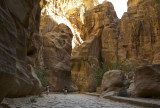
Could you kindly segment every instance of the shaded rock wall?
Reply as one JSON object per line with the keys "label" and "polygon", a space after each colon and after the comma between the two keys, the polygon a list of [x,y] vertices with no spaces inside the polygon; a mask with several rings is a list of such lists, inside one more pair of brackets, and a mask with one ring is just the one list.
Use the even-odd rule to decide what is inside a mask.
{"label": "shaded rock wall", "polygon": [[160,66],[159,64],[155,64],[153,65],[147,65],[136,68],[138,69],[135,71],[134,82],[134,88],[131,93],[132,96],[143,97],[159,97],[160,95],[160,86],[159,88],[160,82]]}
{"label": "shaded rock wall", "polygon": [[39,37],[39,29],[40,15],[40,11],[39,0],[1,0],[0,7],[0,19],[1,23],[0,28],[1,28],[0,33],[0,64],[0,92],[1,90],[0,97],[0,102],[5,96],[9,97],[13,97],[24,96],[32,94],[36,94],[40,92],[40,89],[41,85],[39,81],[34,73],[34,70],[32,66],[34,63],[32,65],[28,65],[27,60],[27,56],[30,57],[36,56],[36,54],[38,50],[35,44],[37,44],[32,40],[34,37],[35,41],[40,38]]}
{"label": "shaded rock wall", "polygon": [[43,59],[45,70],[45,74],[48,80],[48,82],[51,87],[51,91],[53,91],[62,92],[64,87],[66,86],[67,87],[69,91],[76,91],[77,89],[77,88],[73,83],[71,79],[71,72],[70,61],[72,49],[72,39],[73,35],[69,27],[63,24],[59,24],[59,25],[53,20],[51,16],[45,16],[41,17],[41,24],[40,28],[43,38]]}

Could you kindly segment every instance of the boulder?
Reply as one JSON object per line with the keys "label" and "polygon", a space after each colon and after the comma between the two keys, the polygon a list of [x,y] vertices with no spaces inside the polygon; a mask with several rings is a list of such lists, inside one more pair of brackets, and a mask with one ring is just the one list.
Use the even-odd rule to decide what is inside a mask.
{"label": "boulder", "polygon": [[125,77],[123,72],[120,70],[113,70],[109,71],[105,72],[105,73],[102,80],[102,90],[104,91],[108,91],[109,92],[110,91],[114,91],[118,89],[116,88],[121,88],[123,86],[123,82]]}
{"label": "boulder", "polygon": [[131,96],[135,96],[135,90],[134,92],[135,88],[134,81],[132,81],[134,80],[130,81],[130,84],[128,89],[127,90],[128,95]]}
{"label": "boulder", "polygon": [[156,54],[155,53],[152,64],[160,64],[160,53]]}
{"label": "boulder", "polygon": [[135,88],[133,91],[135,92],[135,96],[142,97],[153,97],[160,96],[160,65],[144,65],[146,66],[142,66],[138,68],[137,69],[135,72],[134,84]]}

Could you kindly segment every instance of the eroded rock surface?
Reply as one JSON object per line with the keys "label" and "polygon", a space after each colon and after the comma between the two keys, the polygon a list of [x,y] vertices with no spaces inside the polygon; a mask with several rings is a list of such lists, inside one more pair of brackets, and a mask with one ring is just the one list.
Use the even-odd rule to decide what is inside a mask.
{"label": "eroded rock surface", "polygon": [[50,86],[52,86],[51,89],[51,91],[57,91],[59,92],[64,90],[62,89],[66,86],[67,87],[69,91],[76,91],[77,89],[75,85],[73,83],[71,79],[71,68],[70,63],[72,47],[72,39],[73,35],[69,27],[63,24],[59,24],[59,25],[49,16],[45,16],[41,18],[41,31],[43,38],[43,52],[44,66],[46,70],[46,76],[48,80]]}
{"label": "eroded rock surface", "polygon": [[115,91],[119,89],[117,88],[121,88],[123,85],[124,80],[125,76],[124,78],[124,73],[120,70],[113,70],[105,72],[104,77],[103,75],[102,86],[102,90],[105,91],[109,92],[110,91]]}
{"label": "eroded rock surface", "polygon": [[86,41],[78,47],[74,49],[73,48],[71,65],[72,69],[72,77],[78,86],[81,92],[82,91],[92,91],[92,92],[96,90],[96,87],[95,74],[93,70],[93,65],[99,66],[102,61],[104,60],[108,61],[112,59],[116,59],[115,52],[116,54],[116,48],[117,42],[116,37],[118,32],[117,27],[119,21],[114,10],[113,5],[109,2],[103,2],[105,3],[96,6],[86,11],[85,15],[84,16],[84,22],[82,30],[81,38]]}
{"label": "eroded rock surface", "polygon": [[[160,19],[160,2],[157,0],[129,0],[128,3],[128,12],[126,12],[123,16],[121,20],[117,18],[116,14],[112,5],[110,2],[105,2],[86,11],[84,15],[84,23],[81,30],[81,38],[85,41],[90,40],[90,39],[94,34],[98,37],[100,49],[96,51],[100,51],[100,55],[98,61],[107,63],[119,61],[124,63],[125,64],[129,64],[134,66],[135,67],[146,64],[158,64],[159,62],[159,45],[160,39],[159,41],[160,33]],[[84,51],[91,51],[86,48],[83,48]],[[74,64],[72,67],[72,73],[74,73]],[[74,59],[76,59],[74,56],[75,53],[71,54],[73,55]],[[89,69],[85,70],[89,73]],[[79,85],[83,87],[85,85]],[[78,57],[77,55],[77,59],[78,61]],[[77,75],[80,74],[79,72]],[[82,50],[81,48],[80,51]]]}
{"label": "eroded rock surface", "polygon": [[[13,97],[24,96],[32,94],[36,94],[40,92],[41,85],[39,81],[37,79],[36,75],[33,75],[35,69],[31,69],[32,67],[33,66],[29,66],[27,62],[26,63],[27,56],[35,56],[36,59],[36,48],[33,48],[33,52],[30,53],[29,49],[31,44],[30,43],[33,37],[35,38],[35,33],[39,34],[39,30],[40,12],[39,0],[2,0],[0,4],[0,19],[1,23],[0,28],[1,28],[0,33],[0,64],[0,102],[5,96],[9,97]],[[34,45],[32,46],[31,47],[34,47]]]}
{"label": "eroded rock surface", "polygon": [[160,96],[160,86],[159,88],[160,84],[160,65],[148,65],[140,67],[135,71],[134,86],[135,86],[133,92],[132,90],[132,95],[136,96],[145,97],[149,97],[156,96],[154,97],[158,96],[156,97]]}
{"label": "eroded rock surface", "polygon": [[14,77],[15,79],[16,69],[16,41],[17,37],[16,28],[14,22],[14,21],[11,16],[7,8],[4,4],[4,1],[0,3],[0,21],[2,24],[0,26],[0,43],[1,41],[0,48],[0,92],[1,90],[0,96],[0,100],[1,102],[4,97],[8,92],[10,87],[13,83]]}
{"label": "eroded rock surface", "polygon": [[[133,63],[131,64],[138,65],[148,64],[152,63],[152,61],[155,55],[156,55],[159,53],[160,31],[160,6],[160,2],[157,0],[129,0],[128,3],[128,12],[126,12],[123,16],[121,20],[120,34],[119,41],[119,59],[122,61],[128,59]],[[158,59],[160,58],[155,57]]]}
{"label": "eroded rock surface", "polygon": [[83,44],[72,52],[72,56],[71,63],[72,73],[71,71],[73,81],[75,82],[78,87],[79,91],[83,92],[88,91],[92,92],[96,90],[95,79],[95,74],[93,69],[93,65],[99,65],[99,61],[100,51],[99,41],[97,37],[96,36],[92,36],[92,37],[83,43]]}

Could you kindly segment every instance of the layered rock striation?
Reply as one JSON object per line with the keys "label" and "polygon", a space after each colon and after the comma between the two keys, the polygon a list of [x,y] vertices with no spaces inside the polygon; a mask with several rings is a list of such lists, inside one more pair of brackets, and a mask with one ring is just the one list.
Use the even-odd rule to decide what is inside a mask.
{"label": "layered rock striation", "polygon": [[[136,64],[141,65],[145,64],[158,63],[157,61],[159,52],[159,45],[160,39],[159,41],[160,33],[160,14],[159,10],[160,8],[160,4],[158,0],[129,0],[128,3],[128,12],[126,12],[123,16],[121,20],[120,32],[119,41],[119,60],[124,61],[124,60],[128,60],[132,61],[132,63]],[[153,58],[157,58],[156,60]]]}
{"label": "layered rock striation", "polygon": [[78,47],[72,52],[71,65],[71,75],[73,80],[78,87],[78,88],[80,92],[84,92],[87,91],[92,92],[96,90],[96,83],[95,74],[93,69],[93,65],[99,65],[100,50],[99,41],[96,35],[94,36],[93,36],[82,44],[82,45]]}
{"label": "layered rock striation", "polygon": [[36,94],[40,92],[41,84],[34,72],[33,66],[34,62],[33,64],[29,63],[31,65],[28,65],[27,58],[30,57],[36,58],[38,50],[38,49],[35,44],[37,43],[32,40],[36,41],[41,37],[37,34],[39,34],[40,12],[39,0],[21,0],[23,1],[17,0],[2,0],[0,4],[0,23],[1,21],[0,29],[1,27],[0,34],[0,86],[0,101],[5,97],[13,97],[24,96],[32,94]]}
{"label": "layered rock striation", "polygon": [[[76,84],[79,90],[83,92],[88,91],[92,92],[96,90],[95,74],[93,70],[93,65],[101,66],[101,63],[119,62],[120,61],[126,64],[130,64],[136,66],[147,64],[160,64],[160,53],[159,48],[160,38],[160,4],[159,0],[128,0],[128,11],[123,15],[122,19],[118,19],[112,3],[106,1],[96,6],[98,0],[53,0],[1,0],[0,5],[0,50],[0,101],[5,97],[16,97],[40,93],[41,84],[34,72],[34,67],[43,68],[47,71],[45,73],[52,91],[62,91],[65,85],[68,87],[71,92],[77,90]],[[151,90],[159,95],[159,89],[154,89],[151,85],[152,88],[143,87],[149,90],[144,93],[136,87],[135,89],[137,96],[150,96],[149,94]],[[136,80],[134,84],[135,86],[144,81],[139,81],[143,76],[148,77],[147,71],[143,74],[140,69],[136,71]],[[158,74],[158,67],[144,66],[142,70],[150,69],[153,74]],[[75,40],[77,45],[72,51],[72,40]],[[156,87],[159,83],[151,79]],[[40,14],[42,8],[42,18]],[[39,31],[39,26],[40,28],[40,34]],[[59,24],[64,23],[66,24]]]}
{"label": "layered rock striation", "polygon": [[[158,59],[160,58],[159,53],[159,45],[160,39],[159,41],[160,33],[160,23],[159,25],[160,17],[160,2],[157,0],[129,0],[128,3],[128,11],[123,15],[122,19],[118,19],[114,10],[113,5],[109,2],[103,2],[103,4],[101,4],[87,10],[86,11],[84,15],[84,24],[82,25],[81,32],[81,37],[84,42],[90,41],[90,37],[96,36],[99,42],[99,47],[96,51],[100,53],[99,54],[97,59],[98,63],[103,62],[103,63],[118,62],[122,62],[125,64],[129,64],[134,66],[134,67],[146,64],[158,64],[160,60]],[[80,56],[82,56],[81,52],[85,52],[89,54],[89,49],[83,44],[81,45],[80,45],[79,49],[73,50],[72,57],[74,61],[78,61]],[[90,69],[89,68],[88,70],[87,65],[82,72],[80,68],[79,67],[79,71],[78,71],[74,69],[78,67],[72,62],[72,71],[73,77],[81,75],[81,77],[85,78],[87,74],[85,73],[90,73]],[[82,81],[75,78],[80,90],[82,89],[80,88],[86,88],[87,84],[80,84]],[[89,84],[89,79],[88,82]]]}
{"label": "layered rock striation", "polygon": [[101,65],[101,62],[114,59],[116,60],[116,56],[115,56],[117,52],[116,48],[117,48],[118,25],[119,21],[114,10],[113,5],[109,2],[103,2],[105,3],[96,6],[86,11],[84,15],[84,22],[83,26],[81,30],[82,31],[81,36],[82,39],[86,41],[78,47],[74,49],[73,49],[71,62],[72,72],[72,77],[78,86],[80,91],[85,92],[83,91],[88,91],[92,92],[96,90],[96,84],[95,73],[93,69],[93,65],[97,66]]}

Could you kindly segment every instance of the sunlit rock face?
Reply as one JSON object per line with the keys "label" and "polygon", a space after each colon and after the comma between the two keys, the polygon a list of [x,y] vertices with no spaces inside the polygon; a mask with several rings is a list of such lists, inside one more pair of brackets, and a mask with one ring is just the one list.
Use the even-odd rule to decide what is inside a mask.
{"label": "sunlit rock face", "polygon": [[[65,85],[69,88],[69,91],[73,91],[77,90],[76,86],[73,83],[71,79],[71,73],[70,60],[71,56],[72,48],[76,46],[77,47],[83,43],[82,39],[81,39],[80,35],[82,32],[84,20],[83,16],[86,10],[98,4],[98,1],[94,0],[87,0],[89,1],[83,0],[41,0],[42,13],[41,16],[41,24],[40,28],[44,43],[44,48],[43,52],[44,58],[44,66],[46,69],[47,78],[49,82],[49,85],[52,85],[51,91],[62,91]],[[94,56],[94,52],[96,52],[96,58],[99,57],[99,52],[93,50],[93,54]],[[91,44],[95,43],[100,43],[96,37],[93,42]],[[63,26],[60,26],[61,23],[63,23]],[[94,49],[90,44],[88,45]],[[65,28],[68,26],[67,31]],[[94,84],[92,81],[92,85],[95,86]],[[99,44],[97,44],[97,45],[99,49]],[[72,40],[72,44],[71,46],[71,42]],[[86,79],[88,78],[86,75]],[[65,44],[63,45],[60,44]],[[85,48],[88,49],[90,48]]]}
{"label": "sunlit rock face", "polygon": [[142,1],[140,0],[128,0],[128,4],[127,2],[128,7],[130,7],[138,4],[139,1]]}
{"label": "sunlit rock face", "polygon": [[45,15],[50,15],[58,24],[63,23],[67,25],[71,30],[74,36],[73,39],[72,43],[72,47],[74,47],[79,45],[84,42],[83,41],[80,36],[82,25],[84,21],[83,20],[83,15],[87,9],[88,9],[98,4],[98,1],[96,0],[41,0],[42,12],[42,16]]}
{"label": "sunlit rock face", "polygon": [[96,81],[94,71],[92,67],[94,65],[98,66],[99,64],[100,50],[100,46],[98,37],[95,35],[94,35],[91,37],[81,45],[75,49],[74,50],[72,53],[71,66],[71,72],[73,81],[75,82],[78,87],[79,91],[82,92],[87,92],[85,91],[94,92],[96,89]]}
{"label": "sunlit rock face", "polygon": [[103,2],[105,3],[96,6],[86,11],[84,15],[84,23],[83,25],[81,37],[84,41],[85,42],[78,47],[73,50],[71,62],[72,74],[73,81],[77,84],[80,91],[82,92],[87,91],[94,92],[96,89],[96,83],[95,74],[93,70],[93,65],[97,66],[102,62],[106,60],[107,61],[116,60],[117,46],[118,25],[119,21],[115,12],[113,6],[110,2]]}
{"label": "sunlit rock face", "polygon": [[117,17],[116,13],[112,4],[113,3],[107,2],[103,2],[103,4],[101,4],[95,7],[94,8],[87,11],[84,16],[84,25],[83,32],[82,36],[81,36],[83,40],[87,40],[93,34],[98,34],[99,40],[100,38],[102,61],[107,62],[112,61],[116,61],[117,57],[117,50],[118,44],[117,46],[118,41],[119,29],[119,25],[118,25],[120,21]]}
{"label": "sunlit rock face", "polygon": [[[100,53],[99,57],[94,57],[98,59],[98,63],[96,61],[95,64],[102,62],[106,63],[119,61],[123,61],[123,63],[130,64],[136,67],[141,65],[154,63],[155,64],[159,63],[160,59],[159,53],[160,31],[160,2],[157,0],[128,0],[128,11],[123,16],[121,20],[118,19],[115,12],[112,4],[108,2],[104,2],[104,3],[87,10],[84,15],[84,23],[82,26],[80,34],[81,37],[84,42],[90,41],[91,37],[96,36],[99,41],[100,48],[94,47],[98,49],[96,51]],[[90,80],[85,80],[89,78],[91,72],[90,67],[93,63],[87,63],[90,65],[81,65],[85,63],[90,60],[88,59],[83,60],[83,55],[85,58],[87,54],[89,59],[89,52],[93,48],[87,47],[89,46],[85,44],[81,44],[78,48],[73,50],[71,63],[72,69],[72,76],[74,80],[78,86],[81,91],[89,91]],[[79,60],[80,57],[82,60]],[[84,52],[86,53],[79,53]],[[91,90],[94,91],[94,89]],[[87,78],[86,77],[87,74]]]}
{"label": "sunlit rock face", "polygon": [[158,63],[159,59],[158,54],[159,56],[160,32],[160,2],[157,0],[129,0],[128,3],[128,12],[124,14],[121,20],[120,34],[119,41],[119,59],[122,61],[126,60],[131,61],[129,62],[136,65],[151,64],[152,62],[154,63]]}
{"label": "sunlit rock face", "polygon": [[0,5],[0,23],[1,21],[0,30],[0,101],[5,97],[17,97],[21,96],[32,95],[40,93],[41,88],[41,84],[37,78],[37,76],[35,75],[33,67],[35,63],[33,59],[32,63],[27,62],[27,58],[36,58],[39,46],[38,44],[36,47],[36,43],[39,38],[41,37],[37,34],[39,34],[40,12],[39,0],[1,0]]}

